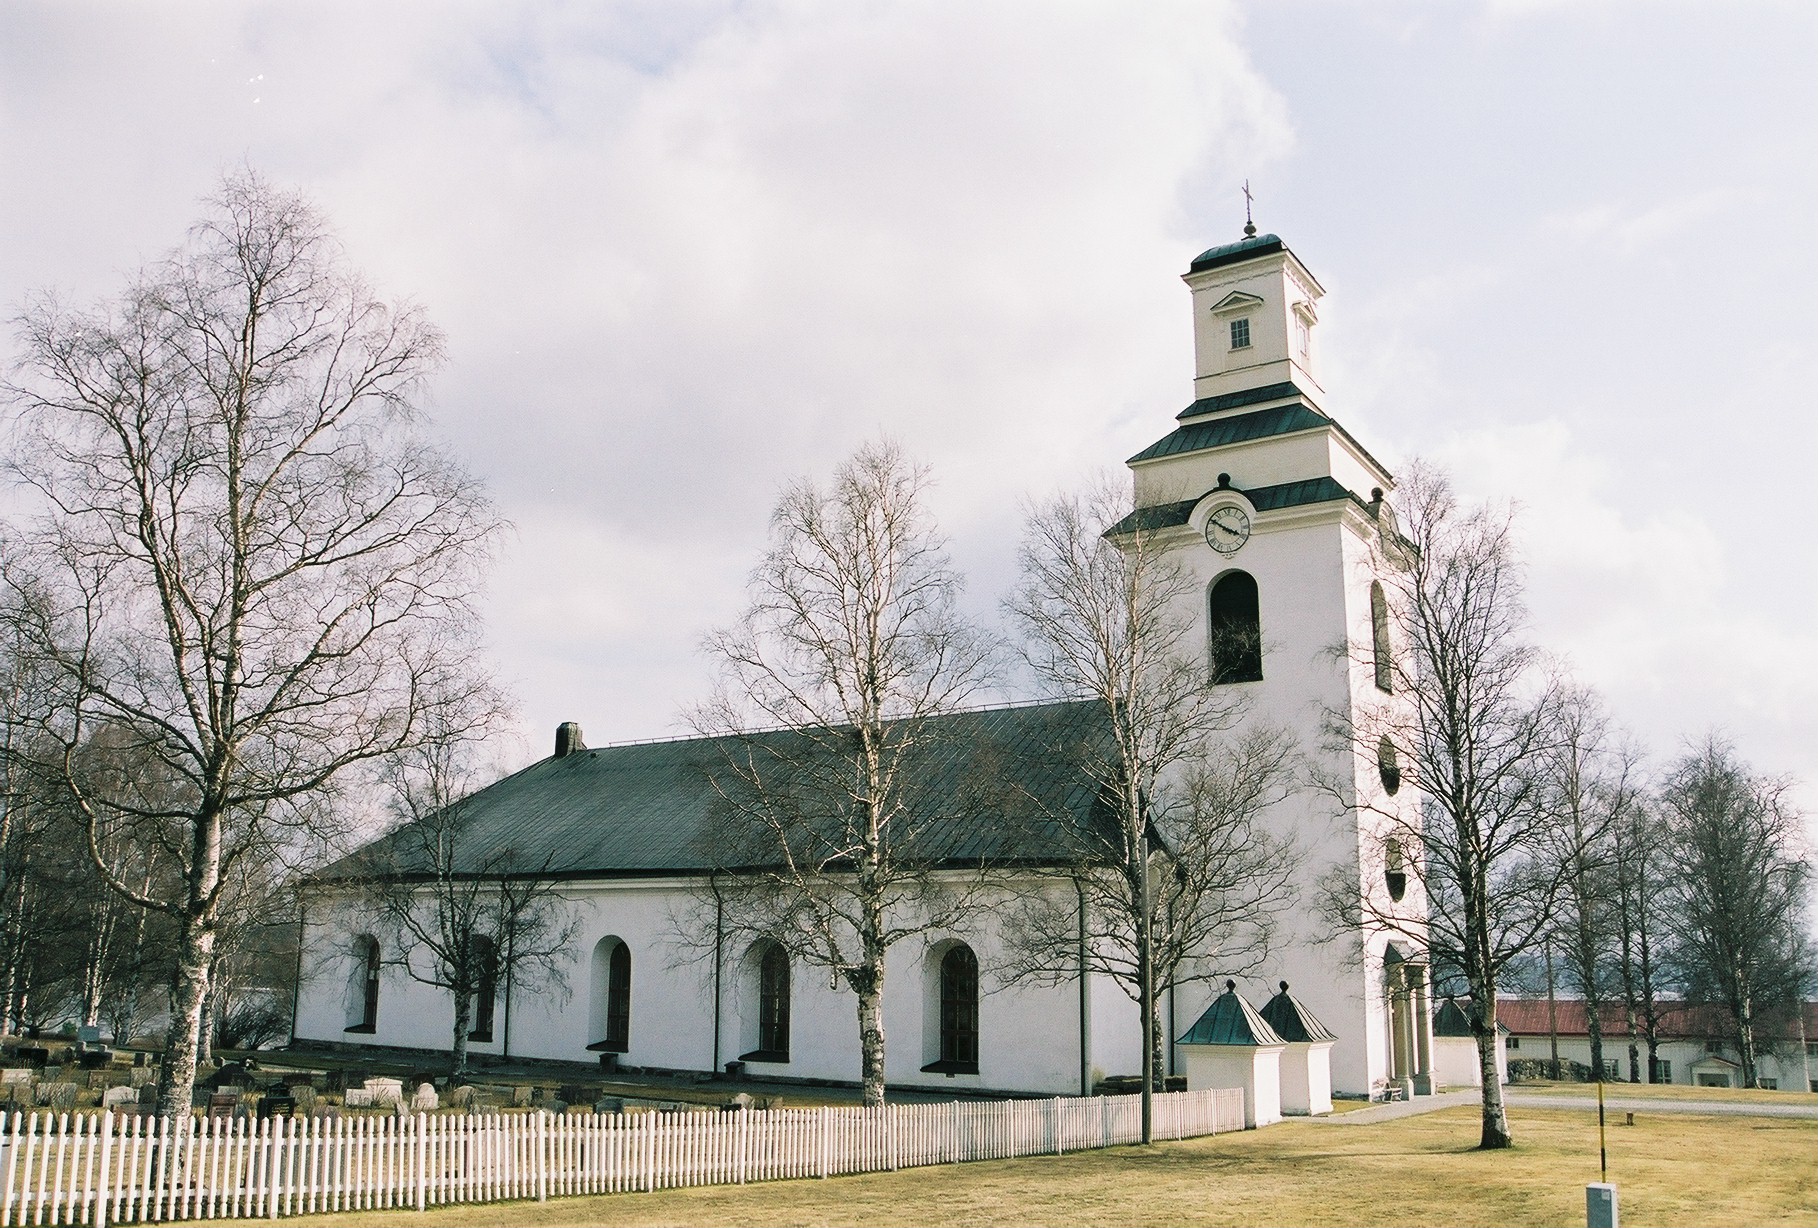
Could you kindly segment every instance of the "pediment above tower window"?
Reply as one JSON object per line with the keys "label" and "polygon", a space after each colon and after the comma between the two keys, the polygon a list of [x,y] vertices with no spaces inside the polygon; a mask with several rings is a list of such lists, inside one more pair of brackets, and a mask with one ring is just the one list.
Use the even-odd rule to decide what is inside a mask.
{"label": "pediment above tower window", "polygon": [[1263,306],[1265,301],[1257,296],[1238,291],[1234,291],[1221,300],[1211,308],[1212,314],[1222,317],[1239,315],[1251,312]]}

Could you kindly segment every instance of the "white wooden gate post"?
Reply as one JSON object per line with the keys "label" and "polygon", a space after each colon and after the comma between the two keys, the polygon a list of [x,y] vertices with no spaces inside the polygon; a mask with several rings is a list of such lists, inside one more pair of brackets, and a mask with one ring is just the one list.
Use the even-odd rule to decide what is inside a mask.
{"label": "white wooden gate post", "polygon": [[105,1228],[108,1214],[108,1196],[111,1188],[110,1171],[111,1146],[114,1126],[112,1109],[105,1109],[100,1117],[101,1134],[98,1181],[93,1218],[94,1228]]}
{"label": "white wooden gate post", "polygon": [[663,1113],[644,1113],[644,1190],[654,1190],[656,1186],[656,1121]]}
{"label": "white wooden gate post", "polygon": [[413,1147],[415,1172],[415,1209],[420,1212],[426,1209],[428,1169],[427,1156],[427,1114],[418,1112],[413,1119],[414,1134]]}
{"label": "white wooden gate post", "polygon": [[274,1115],[268,1118],[269,1129],[266,1140],[268,1159],[265,1174],[267,1190],[267,1217],[274,1220],[278,1218],[282,1185],[285,1167],[285,1151],[283,1144],[285,1117]]}
{"label": "white wooden gate post", "polygon": [[534,1116],[536,1125],[532,1141],[535,1151],[534,1169],[538,1202],[547,1201],[548,1173],[548,1163],[547,1150],[549,1114],[538,1110]]}
{"label": "white wooden gate post", "polygon": [[740,1107],[737,1120],[737,1147],[735,1177],[736,1183],[741,1184],[746,1182],[749,1135],[748,1125],[750,1108],[748,1104]]}

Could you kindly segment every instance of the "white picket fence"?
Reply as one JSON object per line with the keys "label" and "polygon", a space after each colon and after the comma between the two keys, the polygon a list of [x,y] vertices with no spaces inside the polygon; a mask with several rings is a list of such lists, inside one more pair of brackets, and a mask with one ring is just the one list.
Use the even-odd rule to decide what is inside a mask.
{"label": "white picket fence", "polygon": [[[578,1115],[378,1116],[251,1121],[29,1112],[0,1115],[0,1225],[82,1224],[287,1215],[654,1189],[832,1175],[1097,1148],[1133,1142],[1140,1137],[1139,1096],[791,1110]],[[1243,1129],[1243,1092],[1212,1090],[1154,1096],[1154,1137],[1177,1139]]]}

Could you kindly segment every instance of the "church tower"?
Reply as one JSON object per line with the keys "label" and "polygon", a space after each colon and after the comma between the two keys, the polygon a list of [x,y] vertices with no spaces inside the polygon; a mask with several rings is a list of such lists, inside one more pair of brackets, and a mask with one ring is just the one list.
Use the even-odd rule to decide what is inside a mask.
{"label": "church tower", "polygon": [[[1231,689],[1248,705],[1244,720],[1285,729],[1325,788],[1301,791],[1271,811],[1272,820],[1296,842],[1298,906],[1283,926],[1271,972],[1249,991],[1260,1001],[1279,978],[1338,1036],[1331,1055],[1334,1090],[1377,1095],[1393,1084],[1415,1095],[1431,1090],[1430,1013],[1423,946],[1424,920],[1404,869],[1405,856],[1379,816],[1416,803],[1400,789],[1393,756],[1332,745],[1326,730],[1333,714],[1365,726],[1367,713],[1401,701],[1369,654],[1394,651],[1381,569],[1384,535],[1395,533],[1382,499],[1393,487],[1392,475],[1329,413],[1318,373],[1318,305],[1325,292],[1306,266],[1276,235],[1249,236],[1198,255],[1184,276],[1192,298],[1196,396],[1169,434],[1131,458],[1137,523],[1178,549],[1196,580],[1193,617],[1204,636],[1208,685]],[[1407,916],[1401,933],[1333,934],[1322,919],[1321,903],[1336,876],[1371,897],[1375,908]]]}

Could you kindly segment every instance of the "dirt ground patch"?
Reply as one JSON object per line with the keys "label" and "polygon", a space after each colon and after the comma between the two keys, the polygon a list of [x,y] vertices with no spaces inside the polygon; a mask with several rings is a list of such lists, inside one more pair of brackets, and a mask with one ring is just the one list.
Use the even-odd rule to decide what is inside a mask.
{"label": "dirt ground patch", "polygon": [[[1584,1223],[1584,1184],[1599,1179],[1595,1114],[1523,1107],[1514,1111],[1515,1150],[1477,1153],[1477,1111],[1458,1109],[1345,1130],[1296,1122],[1212,1139],[1009,1161],[984,1162],[833,1179],[518,1203],[325,1216],[319,1221],[354,1225],[844,1225],[1240,1225],[1578,1225]],[[1619,1186],[1623,1221],[1635,1225],[1811,1224],[1818,1215],[1818,1121],[1637,1113],[1637,1125],[1610,1128],[1610,1176]]]}

